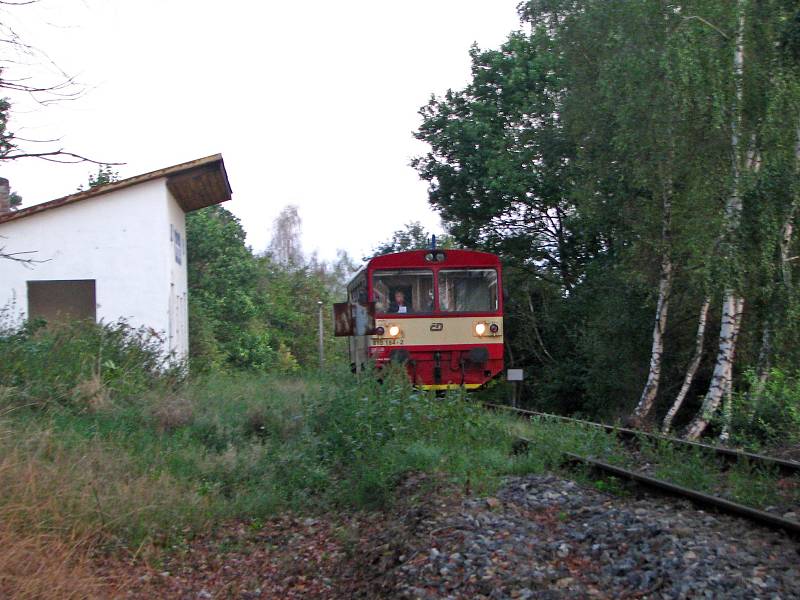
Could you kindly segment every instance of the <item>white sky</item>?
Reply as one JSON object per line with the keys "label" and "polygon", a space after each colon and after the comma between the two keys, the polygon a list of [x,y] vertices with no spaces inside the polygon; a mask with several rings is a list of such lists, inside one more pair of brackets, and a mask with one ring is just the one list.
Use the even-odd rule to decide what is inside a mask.
{"label": "white sky", "polygon": [[[440,230],[439,218],[427,207],[427,186],[407,163],[427,148],[411,136],[420,123],[417,111],[433,94],[463,87],[470,78],[468,49],[474,41],[484,48],[497,48],[511,31],[519,28],[515,0],[349,0],[259,1],[229,0],[42,0],[39,5],[7,9],[0,18],[45,52],[66,72],[75,76],[88,90],[81,99],[34,110],[19,103],[10,128],[26,137],[61,138],[64,148],[105,161],[126,162],[117,169],[123,178],[218,152],[223,153],[235,199],[225,205],[241,219],[254,250],[262,251],[269,241],[272,221],[286,204],[297,204],[303,223],[303,249],[330,260],[341,247],[358,259],[408,221],[419,220],[429,229]],[[30,159],[1,168],[27,206],[71,193],[97,169],[91,165],[62,166]]]}

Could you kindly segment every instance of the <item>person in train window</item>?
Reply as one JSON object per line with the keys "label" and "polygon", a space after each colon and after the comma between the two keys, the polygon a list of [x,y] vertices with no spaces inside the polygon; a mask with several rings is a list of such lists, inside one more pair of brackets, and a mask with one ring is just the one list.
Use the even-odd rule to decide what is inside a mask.
{"label": "person in train window", "polygon": [[410,308],[407,304],[405,297],[405,293],[401,290],[396,290],[394,293],[394,301],[390,305],[389,313],[406,313],[410,312]]}

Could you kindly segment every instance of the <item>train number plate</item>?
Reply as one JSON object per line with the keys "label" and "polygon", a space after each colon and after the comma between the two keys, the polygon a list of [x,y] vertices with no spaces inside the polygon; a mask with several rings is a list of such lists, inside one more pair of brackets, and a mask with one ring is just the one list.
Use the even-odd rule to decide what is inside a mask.
{"label": "train number plate", "polygon": [[443,323],[437,322],[435,322],[430,325],[430,331],[442,331],[443,329]]}
{"label": "train number plate", "polygon": [[375,346],[398,346],[403,345],[403,339],[389,339],[373,338],[372,344]]}

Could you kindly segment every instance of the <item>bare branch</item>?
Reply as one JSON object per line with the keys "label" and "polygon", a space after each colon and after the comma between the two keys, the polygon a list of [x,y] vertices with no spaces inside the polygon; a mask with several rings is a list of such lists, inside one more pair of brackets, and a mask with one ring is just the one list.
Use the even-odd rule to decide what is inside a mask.
{"label": "bare branch", "polygon": [[726,39],[731,39],[728,35],[718,27],[713,24],[704,18],[697,15],[692,15],[683,18],[683,21],[679,24],[678,28],[682,25],[691,20],[697,20],[704,24],[713,29],[722,36]]}
{"label": "bare branch", "polygon": [[6,253],[4,247],[0,247],[0,260],[10,260],[21,264],[27,268],[31,268],[36,264],[44,263],[49,261],[49,259],[43,260],[39,260],[23,256],[25,255],[36,254],[36,251],[27,251]]}
{"label": "bare branch", "polygon": [[[52,162],[65,163],[73,164],[71,163],[87,162],[102,165],[106,165],[119,166],[127,163],[117,162],[99,161],[74,153],[60,150],[46,152],[30,153],[8,154],[4,156],[0,156],[0,161],[9,160],[14,160],[22,158],[38,158]],[[65,160],[58,160],[61,156]]]}

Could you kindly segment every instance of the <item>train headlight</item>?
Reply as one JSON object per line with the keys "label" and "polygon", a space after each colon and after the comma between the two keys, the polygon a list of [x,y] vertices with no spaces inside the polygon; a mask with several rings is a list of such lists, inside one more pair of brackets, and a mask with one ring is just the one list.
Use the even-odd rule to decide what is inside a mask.
{"label": "train headlight", "polygon": [[385,332],[385,329],[381,326],[379,326],[375,328],[375,334],[378,336],[383,336]]}
{"label": "train headlight", "polygon": [[489,328],[490,332],[493,334],[497,334],[499,330],[499,326],[495,323],[492,323]]}
{"label": "train headlight", "polygon": [[485,323],[477,323],[474,328],[475,332],[478,336],[483,336],[485,333],[487,328]]}
{"label": "train headlight", "polygon": [[388,330],[389,336],[393,337],[397,337],[400,333],[400,328],[395,325],[391,325]]}

